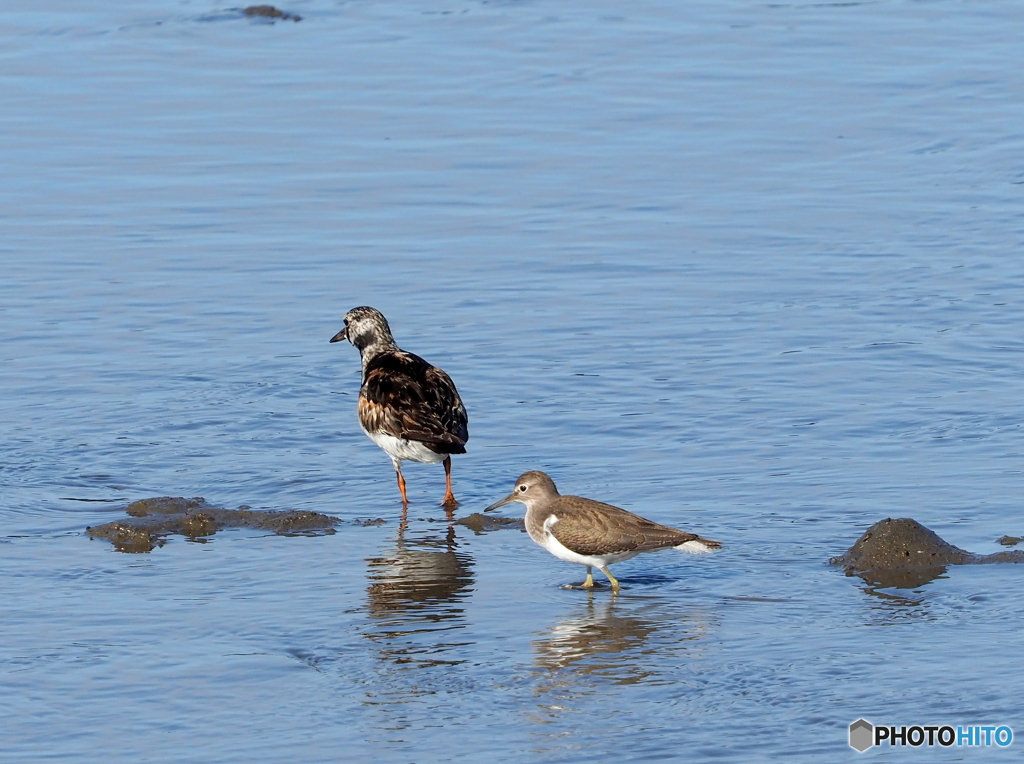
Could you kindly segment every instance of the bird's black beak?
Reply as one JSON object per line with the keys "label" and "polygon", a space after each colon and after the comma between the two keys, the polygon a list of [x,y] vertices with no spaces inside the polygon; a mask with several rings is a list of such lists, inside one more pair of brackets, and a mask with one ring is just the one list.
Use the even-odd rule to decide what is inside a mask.
{"label": "bird's black beak", "polygon": [[518,501],[518,499],[515,494],[511,494],[504,498],[485,508],[484,512],[488,512],[496,509],[504,505]]}
{"label": "bird's black beak", "polygon": [[347,330],[347,326],[344,328],[331,338],[330,343],[334,343],[340,341],[348,339]]}

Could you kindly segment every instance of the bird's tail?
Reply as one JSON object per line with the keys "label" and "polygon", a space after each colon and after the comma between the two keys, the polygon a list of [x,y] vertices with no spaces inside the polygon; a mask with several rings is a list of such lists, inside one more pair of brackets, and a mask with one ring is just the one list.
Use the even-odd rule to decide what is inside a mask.
{"label": "bird's tail", "polygon": [[675,549],[693,554],[702,554],[711,552],[723,547],[720,542],[695,536],[687,541],[674,547]]}

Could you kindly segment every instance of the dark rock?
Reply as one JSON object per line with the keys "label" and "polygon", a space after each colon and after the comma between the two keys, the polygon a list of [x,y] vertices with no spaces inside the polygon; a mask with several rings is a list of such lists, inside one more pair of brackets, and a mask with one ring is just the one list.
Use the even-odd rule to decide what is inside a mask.
{"label": "dark rock", "polygon": [[1024,538],[1020,537],[1014,537],[1005,535],[997,540],[999,544],[1006,546],[1014,546],[1021,542]]}
{"label": "dark rock", "polygon": [[523,519],[487,515],[480,513],[474,513],[458,520],[454,523],[466,527],[478,534],[489,531],[493,531],[508,527],[517,527],[521,529],[525,528]]}
{"label": "dark rock", "polygon": [[119,551],[134,553],[147,552],[163,544],[166,536],[177,533],[195,541],[213,535],[219,530],[229,527],[243,527],[269,531],[282,535],[316,535],[333,533],[340,519],[320,513],[307,511],[255,511],[247,508],[231,510],[209,506],[203,498],[157,497],[134,502],[125,507],[129,518],[86,529],[91,537],[109,539]]}
{"label": "dark rock", "polygon": [[980,556],[977,562],[982,564],[1007,562],[1012,563],[1019,563],[1024,562],[1024,551],[1018,550],[1006,551]]}
{"label": "dark rock", "polygon": [[192,509],[206,506],[205,498],[197,497],[189,499],[181,497],[153,497],[132,502],[125,509],[126,513],[134,517],[144,517],[155,514],[182,514]]}
{"label": "dark rock", "polygon": [[106,538],[112,542],[117,550],[128,553],[144,553],[152,551],[155,547],[164,545],[163,538],[146,528],[138,528],[121,522],[112,522],[104,525],[86,529],[94,537]]}
{"label": "dark rock", "polygon": [[932,580],[945,572],[948,565],[976,564],[1004,562],[1024,563],[1024,551],[1002,552],[990,555],[978,555],[949,544],[928,528],[910,518],[894,519],[888,518],[871,526],[845,554],[831,559],[829,563],[844,566],[847,575],[858,575],[869,583],[883,587],[915,588]]}
{"label": "dark rock", "polygon": [[280,10],[271,5],[256,5],[244,8],[242,11],[246,16],[286,20],[292,20],[297,22],[301,20],[301,16],[286,12]]}

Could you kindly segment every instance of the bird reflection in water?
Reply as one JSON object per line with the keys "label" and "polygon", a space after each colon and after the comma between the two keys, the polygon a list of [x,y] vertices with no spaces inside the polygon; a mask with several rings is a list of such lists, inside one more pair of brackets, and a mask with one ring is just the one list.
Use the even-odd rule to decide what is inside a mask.
{"label": "bird reflection in water", "polygon": [[371,628],[365,635],[379,646],[381,659],[406,668],[418,668],[462,663],[457,651],[467,643],[457,641],[458,632],[466,626],[464,601],[471,592],[474,582],[472,556],[459,550],[453,525],[447,525],[443,534],[407,540],[407,528],[404,522],[400,527],[395,547],[381,556],[368,559],[369,578],[367,611],[371,619]]}
{"label": "bird reflection in water", "polygon": [[615,597],[608,598],[589,595],[586,603],[574,615],[555,624],[548,633],[534,642],[535,665],[546,673],[545,679],[537,689],[540,694],[553,694],[556,702],[570,701],[575,694],[590,692],[596,683],[627,685],[662,681],[667,665],[673,666],[673,681],[677,682],[687,663],[700,648],[700,642],[710,628],[707,614],[699,610],[687,609],[681,613],[663,601],[631,598],[626,603]]}

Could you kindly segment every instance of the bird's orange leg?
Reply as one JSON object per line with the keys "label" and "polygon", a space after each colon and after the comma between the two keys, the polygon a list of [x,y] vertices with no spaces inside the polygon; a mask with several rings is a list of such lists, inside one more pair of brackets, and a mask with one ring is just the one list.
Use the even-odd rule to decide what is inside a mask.
{"label": "bird's orange leg", "polygon": [[452,491],[451,480],[451,459],[448,455],[443,462],[446,478],[446,494],[441,506],[454,507],[458,505],[458,502],[454,496]]}
{"label": "bird's orange leg", "polygon": [[398,484],[402,497],[403,507],[408,505],[408,501],[406,489],[406,482],[400,470],[396,465],[396,473]]}

